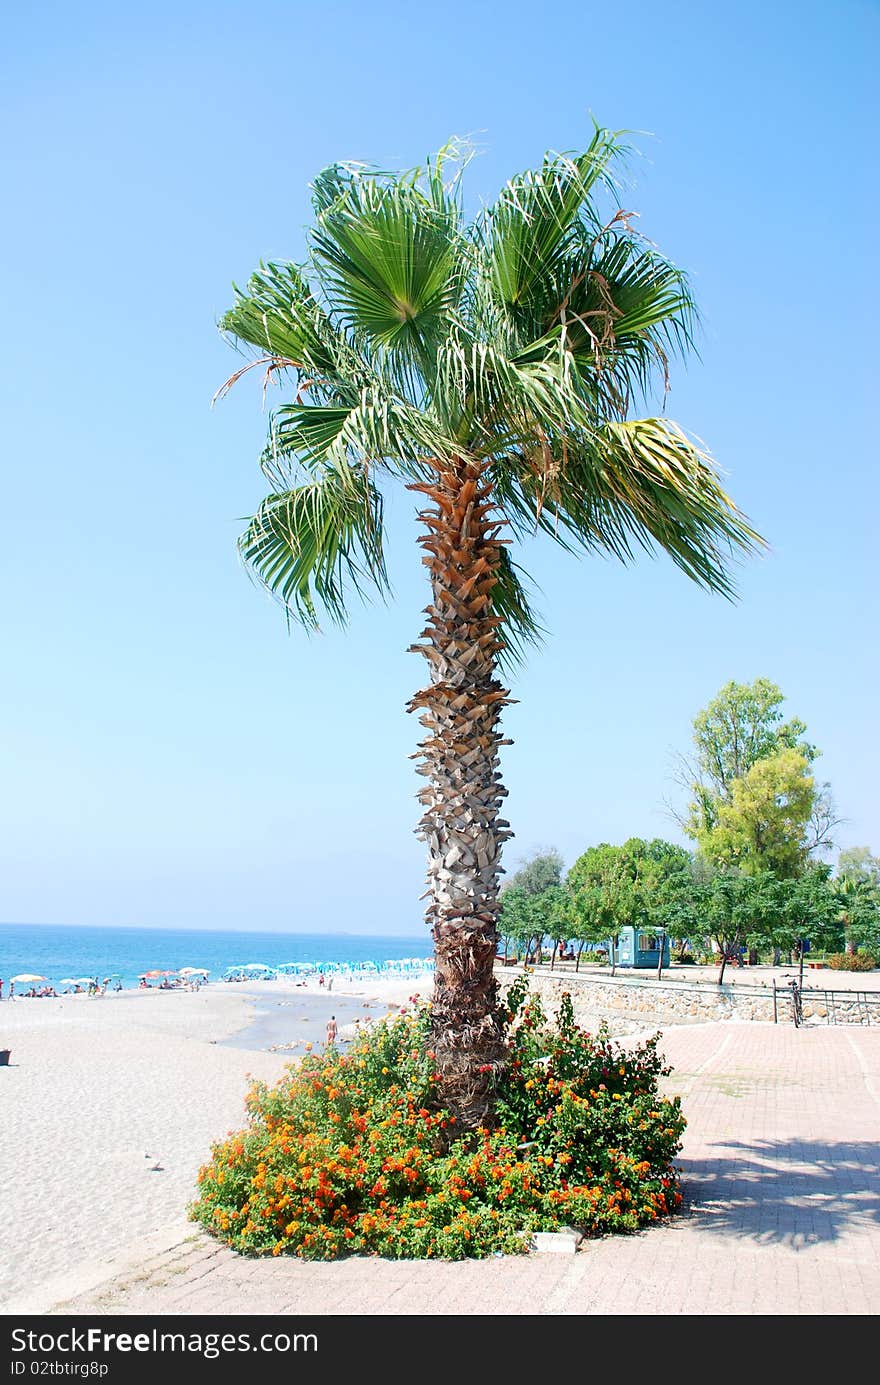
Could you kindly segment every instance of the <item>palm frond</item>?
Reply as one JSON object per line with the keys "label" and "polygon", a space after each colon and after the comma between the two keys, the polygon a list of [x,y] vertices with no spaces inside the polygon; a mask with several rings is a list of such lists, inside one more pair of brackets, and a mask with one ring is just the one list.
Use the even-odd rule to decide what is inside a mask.
{"label": "palm frond", "polygon": [[692,442],[676,424],[660,418],[608,423],[601,432],[602,458],[601,486],[610,504],[619,504],[629,517],[629,526],[643,548],[650,548],[649,536],[697,585],[731,598],[736,587],[728,572],[728,558],[735,555],[742,557],[758,552],[767,546],[723,489],[709,454]]}
{"label": "palm frond", "polygon": [[538,646],[546,632],[531,604],[527,592],[525,574],[512,561],[506,549],[503,549],[497,578],[492,594],[492,603],[494,614],[502,618],[503,624],[498,628],[505,646],[499,654],[499,663],[510,671],[524,663],[529,647]]}
{"label": "palm frond", "polygon": [[244,291],[235,287],[235,304],[221,319],[220,326],[222,331],[266,355],[284,359],[288,364],[306,372],[334,371],[336,359],[332,346],[334,334],[324,311],[314,298],[299,266],[287,263],[264,263],[250,278]]}
{"label": "palm frond", "polygon": [[522,451],[515,471],[499,465],[497,482],[511,523],[519,534],[541,530],[569,550],[606,551],[626,564],[633,559],[636,549],[665,551],[690,578],[703,587],[731,598],[735,589],[730,572],[730,559],[759,551],[766,544],[723,490],[709,454],[692,442],[675,424],[661,418],[608,422],[595,432],[566,438],[563,458],[559,439],[545,441],[551,456],[533,457]]}
{"label": "palm frond", "polygon": [[348,391],[349,402],[338,404],[284,404],[275,409],[271,417],[268,442],[262,458],[262,470],[275,485],[286,485],[303,471],[313,473],[331,469],[346,473],[350,468],[389,469],[413,479],[425,475],[419,456],[448,455],[455,445],[453,439],[435,425],[434,420],[384,388],[375,379],[370,387]]}
{"label": "palm frond", "polygon": [[[671,356],[692,350],[696,312],[685,275],[633,228],[631,214],[618,207],[600,215],[598,193],[614,190],[615,166],[625,151],[618,134],[598,128],[582,154],[548,154],[540,167],[510,180],[492,208],[465,227],[458,179],[471,151],[456,140],[420,168],[396,174],[352,163],[325,168],[312,186],[316,218],[307,265],[262,264],[220,324],[273,375],[294,377],[293,397],[273,411],[262,465],[273,489],[241,540],[250,570],[306,625],[315,625],[319,605],[342,620],[345,589],[387,586],[381,540],[381,497],[374,484],[377,474],[423,484],[438,464],[487,466],[501,514],[517,538],[541,532],[571,551],[605,551],[628,563],[639,549],[663,550],[702,587],[731,596],[730,562],[763,546],[763,541],[726,495],[709,455],[670,421],[630,417],[666,378]],[[505,553],[496,587],[495,604],[516,657],[541,632],[516,569]]]}
{"label": "palm frond", "polygon": [[267,496],[239,540],[239,550],[246,566],[297,622],[316,631],[319,627],[319,606],[338,624],[346,623],[346,594],[350,588],[365,598],[367,585],[381,592],[389,590],[383,548],[383,499],[363,468],[345,474],[332,470],[287,492]]}
{"label": "palm frond", "polygon": [[535,294],[542,295],[544,281],[551,276],[558,261],[566,255],[571,238],[577,234],[580,219],[591,212],[591,195],[597,183],[612,186],[611,167],[624,150],[616,134],[597,127],[588,149],[579,155],[547,155],[540,170],[526,172],[510,180],[492,208],[486,214],[483,235],[487,278],[499,300],[512,311],[530,312]]}
{"label": "palm frond", "polygon": [[466,245],[458,229],[459,211],[455,197],[448,194],[436,167],[429,170],[429,195],[419,185],[422,169],[397,177],[354,171],[341,178],[338,170],[328,171],[320,182],[322,211],[312,237],[316,266],[333,308],[356,337],[421,363],[427,342],[443,334],[458,305],[466,270]]}

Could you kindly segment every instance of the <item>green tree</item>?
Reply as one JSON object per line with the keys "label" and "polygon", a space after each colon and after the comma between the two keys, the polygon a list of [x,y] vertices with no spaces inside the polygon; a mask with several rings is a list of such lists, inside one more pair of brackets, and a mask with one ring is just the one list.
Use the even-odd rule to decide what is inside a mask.
{"label": "green tree", "polygon": [[661,839],[649,841],[632,837],[618,847],[604,843],[587,849],[574,863],[566,879],[572,898],[572,910],[576,931],[571,935],[589,942],[611,941],[612,975],[615,968],[615,952],[621,926],[656,927],[666,924],[662,906],[667,882],[686,867],[690,858],[684,849]]}
{"label": "green tree", "polygon": [[[515,918],[517,933],[509,935],[525,945],[525,961],[528,962],[532,951],[539,962],[544,936],[554,936],[554,931],[564,918],[563,901],[559,891],[564,863],[561,853],[555,848],[538,848],[522,861],[519,868],[501,888],[501,909],[498,926],[503,935],[503,917]],[[512,893],[511,908],[505,911],[504,902]],[[559,932],[557,942],[565,933]]]}
{"label": "green tree", "polygon": [[718,985],[722,984],[727,961],[739,954],[750,928],[754,923],[758,908],[758,881],[744,876],[737,870],[719,869],[698,854],[692,859],[687,868],[668,880],[662,899],[661,918],[670,932],[676,936],[713,943],[719,959]]}
{"label": "green tree", "polygon": [[533,915],[531,908],[532,896],[521,887],[509,883],[501,891],[497,925],[500,938],[504,941],[506,959],[510,943],[515,945],[518,953],[521,949],[527,960],[532,934]]}
{"label": "green tree", "polygon": [[864,845],[840,850],[837,865],[837,876],[841,879],[852,879],[865,882],[880,891],[880,859]]}
{"label": "green tree", "polygon": [[500,936],[513,940],[524,949],[524,961],[527,965],[531,958],[539,962],[544,941],[548,937],[554,941],[553,962],[558,943],[573,935],[570,893],[558,884],[550,884],[539,890],[532,890],[514,881],[502,889],[498,925]]}
{"label": "green tree", "polygon": [[614,170],[624,151],[618,136],[597,128],[587,150],[573,156],[549,154],[540,167],[510,179],[493,204],[468,224],[462,212],[461,149],[449,146],[422,168],[399,174],[336,164],[320,174],[313,187],[314,222],[304,264],[262,264],[220,324],[273,380],[288,384],[289,398],[272,413],[262,465],[271,489],[240,541],[245,562],[295,620],[315,629],[320,609],[342,622],[349,593],[388,589],[382,508],[387,487],[399,482],[422,498],[418,521],[430,587],[426,626],[415,650],[428,662],[428,681],[409,703],[424,725],[420,833],[428,848],[427,918],[436,952],[431,1034],[438,1075],[437,1097],[466,1129],[491,1117],[493,1083],[505,1053],[494,975],[502,847],[510,826],[501,816],[500,718],[509,696],[498,672],[539,635],[539,625],[509,546],[540,532],[572,551],[608,553],[626,563],[641,549],[660,549],[704,589],[731,595],[730,556],[752,551],[762,542],[722,489],[709,456],[666,417],[638,416],[656,379],[665,383],[669,355],[690,346],[694,309],[685,277],[633,225],[615,199]]}
{"label": "green tree", "polygon": [[693,721],[693,759],[681,759],[678,778],[693,796],[687,823],[689,835],[695,837],[714,826],[718,805],[730,799],[734,783],[746,774],[758,760],[774,755],[784,749],[797,749],[810,763],[816,756],[816,748],[803,741],[807,726],[797,718],[784,722],[781,709],[785,697],[779,688],[768,679],[759,678],[747,685],[730,680]]}
{"label": "green tree", "polygon": [[714,812],[714,826],[699,832],[697,839],[701,853],[717,865],[738,868],[747,875],[769,870],[782,877],[793,877],[805,866],[809,850],[807,830],[814,802],[814,782],[807,759],[795,749],[783,749],[754,763],[744,775],[732,781],[729,798],[718,802]]}
{"label": "green tree", "polygon": [[[805,739],[806,723],[795,717],[783,721],[783,692],[768,679],[759,678],[746,685],[730,680],[693,722],[693,758],[681,757],[675,777],[691,798],[686,816],[672,812],[688,835],[701,844],[716,826],[722,805],[731,803],[735,788],[760,761],[776,759],[783,751],[795,751],[811,766],[818,755],[817,748]],[[808,853],[829,849],[834,828],[839,824],[828,784],[814,784],[812,802],[804,827],[804,844]]]}
{"label": "green tree", "polygon": [[[570,936],[579,943],[577,970],[585,946],[589,944],[606,944],[611,940],[615,941],[621,924],[619,920],[629,914],[629,906],[624,897],[629,887],[624,879],[615,879],[601,883],[586,882],[571,892],[572,904],[572,920]],[[614,969],[614,955],[612,950],[612,974]]]}
{"label": "green tree", "polygon": [[569,891],[563,885],[551,885],[534,897],[534,902],[539,914],[542,930],[541,941],[548,938],[554,943],[550,961],[551,966],[555,964],[557,951],[560,945],[573,936],[573,925],[574,917],[573,902]]}
{"label": "green tree", "polygon": [[873,951],[880,948],[880,891],[869,878],[853,874],[846,874],[833,881],[833,889],[837,920],[842,927],[845,951],[851,955],[857,952],[861,945]]}
{"label": "green tree", "polygon": [[829,878],[830,869],[825,863],[814,863],[795,877],[781,878],[769,872],[747,878],[754,887],[746,903],[752,907],[752,917],[745,923],[749,945],[758,948],[773,947],[775,956],[781,951],[797,957],[803,965],[805,943],[826,946],[833,943],[838,929],[835,899]]}
{"label": "green tree", "polygon": [[845,950],[852,955],[862,945],[875,952],[880,952],[880,858],[872,854],[867,846],[858,846],[843,850],[839,853],[836,878],[833,885],[837,907],[837,918],[843,929]]}
{"label": "green tree", "polygon": [[542,848],[537,850],[524,860],[517,871],[510,877],[509,886],[523,889],[528,894],[538,894],[552,886],[560,885],[564,868],[564,862],[561,853],[555,848]]}

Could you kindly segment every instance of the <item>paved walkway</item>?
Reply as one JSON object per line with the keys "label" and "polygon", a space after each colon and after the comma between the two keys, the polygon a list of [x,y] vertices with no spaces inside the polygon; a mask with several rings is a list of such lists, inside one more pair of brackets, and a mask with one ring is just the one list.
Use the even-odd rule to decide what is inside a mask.
{"label": "paved walkway", "polygon": [[769,1314],[875,1315],[880,1304],[880,1028],[721,1023],[668,1028],[660,1046],[675,1070],[666,1087],[681,1094],[688,1124],[681,1161],[685,1199],[683,1212],[671,1221],[633,1236],[583,1242],[576,1254],[545,1253],[467,1262],[402,1262],[357,1258],[326,1264],[241,1258],[184,1222],[100,1265],[85,1266],[4,1309],[7,1314],[138,1315],[462,1315]]}

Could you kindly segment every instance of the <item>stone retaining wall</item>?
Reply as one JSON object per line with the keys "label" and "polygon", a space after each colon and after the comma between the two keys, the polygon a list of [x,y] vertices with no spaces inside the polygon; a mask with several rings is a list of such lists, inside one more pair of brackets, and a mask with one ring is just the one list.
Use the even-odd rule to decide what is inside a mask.
{"label": "stone retaining wall", "polygon": [[[531,989],[540,996],[546,1014],[555,1014],[563,993],[569,992],[576,1021],[584,1027],[592,1027],[601,1019],[607,1020],[612,1030],[623,1033],[670,1024],[708,1022],[726,1019],[773,1022],[774,1004],[772,987],[691,982],[682,980],[663,982],[654,976],[626,974],[601,976],[534,970],[529,973]],[[779,987],[776,993],[777,1020],[781,1023],[793,1023],[791,993]],[[513,980],[522,975],[522,967],[499,966],[495,971],[502,994]],[[826,1016],[828,1012],[804,992],[802,1001],[804,1018]]]}

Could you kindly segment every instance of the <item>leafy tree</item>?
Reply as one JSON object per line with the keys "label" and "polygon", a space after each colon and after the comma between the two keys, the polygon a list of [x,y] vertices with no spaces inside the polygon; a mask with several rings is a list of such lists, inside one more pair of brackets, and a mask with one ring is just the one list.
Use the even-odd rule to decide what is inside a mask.
{"label": "leafy tree", "polygon": [[665,896],[664,916],[667,927],[691,937],[706,937],[713,943],[719,958],[718,983],[722,984],[726,964],[746,946],[753,950],[769,948],[800,953],[806,938],[825,945],[833,939],[836,913],[827,864],[817,863],[798,876],[783,879],[768,869],[747,873],[736,868],[719,868],[698,855],[689,868],[670,880]]}
{"label": "leafy tree", "polygon": [[552,885],[535,897],[535,904],[540,906],[543,925],[543,937],[551,939],[553,946],[551,965],[555,964],[557,949],[573,935],[574,910],[572,897],[568,889],[560,885]]}
{"label": "leafy tree", "polygon": [[758,760],[772,756],[784,749],[797,749],[809,763],[816,757],[816,749],[803,740],[807,726],[796,717],[784,723],[781,708],[785,696],[769,679],[759,678],[748,685],[730,680],[693,721],[694,757],[680,760],[678,778],[693,796],[686,825],[690,835],[696,838],[715,824],[718,805],[730,799],[734,783],[745,776]]}
{"label": "leafy tree", "polygon": [[498,674],[539,635],[539,625],[509,545],[539,532],[572,551],[608,553],[627,563],[639,549],[660,549],[704,589],[731,595],[730,556],[752,551],[762,542],[721,488],[710,457],[666,417],[638,416],[656,378],[665,384],[669,354],[689,347],[694,308],[684,275],[639,233],[614,201],[614,169],[624,150],[618,136],[597,128],[587,150],[574,156],[548,154],[541,166],[510,179],[497,200],[468,225],[462,213],[462,149],[451,145],[420,169],[398,174],[339,164],[324,170],[313,185],[314,220],[305,264],[262,264],[220,324],[290,396],[271,416],[262,466],[271,489],[240,541],[245,563],[294,619],[313,630],[322,611],[343,622],[349,593],[388,589],[383,519],[385,489],[396,481],[420,496],[419,534],[430,585],[426,627],[415,649],[429,664],[428,682],[409,703],[424,725],[420,833],[428,848],[428,919],[436,962],[431,1044],[436,1054],[437,1098],[465,1129],[486,1123],[505,1050],[494,976],[502,844],[511,833],[501,814],[500,717],[509,695]]}
{"label": "leafy tree", "polygon": [[517,887],[522,889],[528,894],[538,894],[550,887],[560,885],[564,866],[563,857],[556,848],[543,848],[537,850],[524,860],[517,871],[510,878],[509,887]]}
{"label": "leafy tree", "polygon": [[694,857],[687,868],[668,880],[662,898],[661,917],[671,934],[692,939],[704,939],[713,943],[719,958],[718,985],[722,984],[727,961],[739,954],[758,911],[758,882],[742,875],[739,871],[718,869],[700,855]]}
{"label": "leafy tree", "polygon": [[874,951],[880,949],[880,858],[872,854],[867,846],[858,846],[843,850],[838,854],[837,877],[833,883],[838,920],[843,930],[845,951],[850,954],[857,952],[860,945]]}
{"label": "leafy tree", "polygon": [[845,951],[851,955],[857,952],[861,945],[872,951],[880,947],[880,890],[869,877],[852,874],[841,875],[832,883],[836,910],[836,917],[843,930]]}
{"label": "leafy tree", "polygon": [[532,935],[533,915],[531,909],[532,896],[521,887],[509,883],[501,890],[498,920],[498,933],[505,943],[505,958],[509,943],[515,944],[518,950],[522,947],[527,957]]}
{"label": "leafy tree", "polygon": [[806,831],[814,800],[814,782],[807,759],[797,750],[785,749],[756,761],[744,775],[732,781],[729,798],[718,802],[714,810],[714,826],[699,832],[698,840],[701,853],[717,865],[738,868],[748,875],[768,870],[782,877],[794,876],[804,866],[809,850]]}
{"label": "leafy tree", "polygon": [[[722,806],[731,803],[736,785],[742,782],[760,761],[775,760],[783,751],[795,751],[810,766],[819,754],[815,746],[805,740],[806,724],[796,717],[783,721],[782,705],[785,698],[778,686],[763,677],[745,685],[731,680],[693,721],[694,756],[680,758],[676,779],[692,798],[685,818],[673,813],[687,834],[702,845],[716,826]],[[834,828],[839,824],[828,784],[813,785],[813,799],[802,831],[806,853],[829,849]]]}
{"label": "leafy tree", "polygon": [[637,910],[634,867],[624,848],[604,843],[587,849],[575,862],[567,875],[567,884],[573,898],[574,937],[586,942],[611,942],[612,975],[614,970],[615,952],[620,928],[630,922]]}
{"label": "leafy tree", "polygon": [[531,956],[540,961],[541,951],[545,938],[550,937],[554,943],[553,962],[558,943],[572,935],[571,899],[568,891],[557,884],[551,884],[540,890],[531,890],[513,881],[501,891],[501,906],[499,914],[499,931],[524,947],[526,965]]}
{"label": "leafy tree", "polygon": [[656,927],[664,922],[662,903],[666,882],[688,866],[689,854],[682,848],[658,838],[649,842],[639,838],[630,838],[621,847],[604,844],[590,848],[580,856],[569,871],[567,882],[572,895],[576,931],[573,936],[593,942],[611,940],[612,972],[620,928],[629,925],[637,927]]}
{"label": "leafy tree", "polygon": [[[547,892],[559,887],[564,864],[561,854],[556,848],[539,848],[523,860],[519,868],[501,888],[501,908],[498,925],[503,937],[505,930],[505,918],[514,921],[515,932],[508,935],[524,946],[526,963],[532,953],[539,959],[544,938],[550,930],[544,926],[551,918],[550,902],[552,897],[542,898]],[[510,907],[506,910],[503,905],[510,895]]]}
{"label": "leafy tree", "polygon": [[841,879],[853,879],[866,882],[880,891],[880,858],[872,854],[867,846],[859,846],[840,850],[837,866],[837,876]]}
{"label": "leafy tree", "polygon": [[829,880],[830,868],[822,863],[816,863],[796,877],[780,878],[768,872],[750,878],[754,888],[752,896],[753,916],[747,930],[749,943],[756,947],[772,946],[776,950],[795,953],[803,963],[804,944],[808,941],[821,945],[833,945],[837,929],[837,913],[833,891]]}
{"label": "leafy tree", "polygon": [[[571,893],[572,901],[572,922],[570,936],[578,942],[578,965],[585,946],[589,944],[603,944],[616,939],[621,924],[619,920],[629,912],[629,904],[623,900],[628,888],[625,880],[616,879],[602,883],[585,883]],[[614,967],[614,957],[612,952],[612,972]]]}

